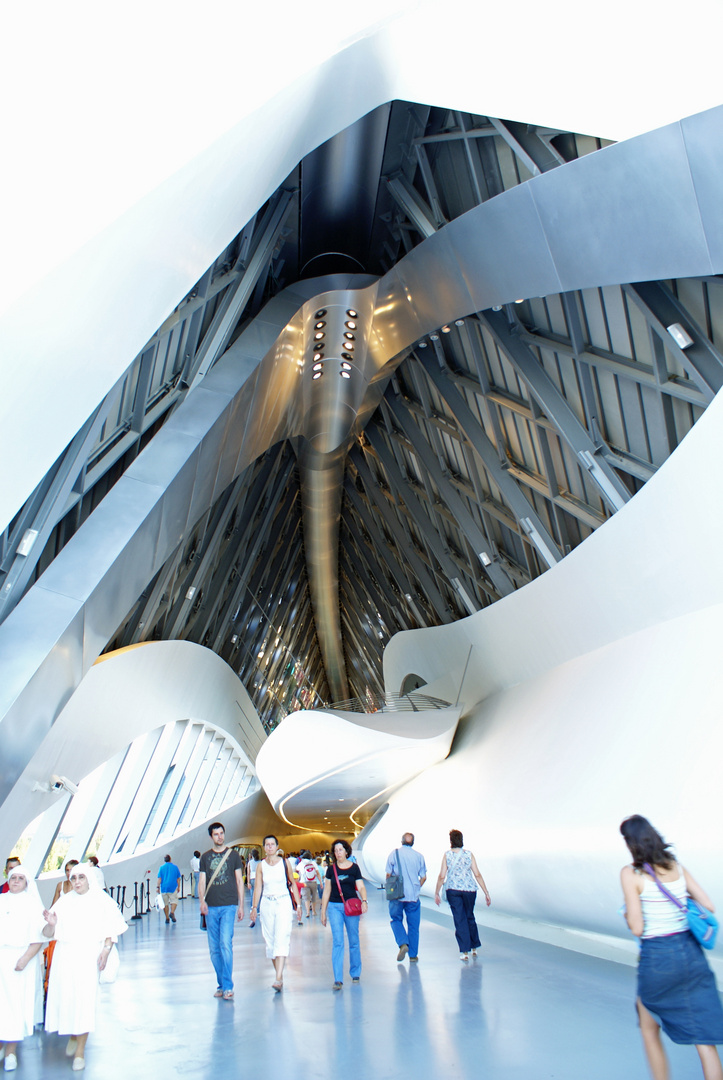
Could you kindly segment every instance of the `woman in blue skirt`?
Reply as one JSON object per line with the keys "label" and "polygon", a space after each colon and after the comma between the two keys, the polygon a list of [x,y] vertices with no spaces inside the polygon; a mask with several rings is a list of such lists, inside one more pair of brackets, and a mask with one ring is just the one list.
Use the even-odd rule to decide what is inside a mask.
{"label": "woman in blue skirt", "polygon": [[[620,829],[632,856],[632,864],[624,867],[620,875],[626,906],[626,919],[632,933],[641,939],[638,979],[637,1009],[646,1056],[654,1080],[669,1080],[668,1064],[660,1034],[660,1027],[677,1044],[695,1044],[701,1061],[705,1080],[723,1080],[723,1070],[715,1044],[723,1043],[723,1011],[714,978],[700,946],[688,929],[685,907],[688,895],[712,912],[713,906],[707,894],[677,861],[660,835],[644,817],[636,814],[622,822]],[[683,904],[682,909],[662,892],[653,876],[645,870],[647,864],[665,889]]]}

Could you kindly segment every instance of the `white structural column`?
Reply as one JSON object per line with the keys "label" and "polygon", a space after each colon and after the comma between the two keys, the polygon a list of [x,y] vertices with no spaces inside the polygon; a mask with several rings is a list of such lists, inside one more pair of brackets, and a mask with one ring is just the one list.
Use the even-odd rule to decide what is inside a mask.
{"label": "white structural column", "polygon": [[184,772],[194,746],[194,736],[199,729],[188,722],[181,722],[181,735],[171,763],[174,771],[155,809],[155,816],[146,839],[149,844],[156,843],[167,813],[184,780]]}
{"label": "white structural column", "polygon": [[98,851],[98,857],[101,862],[106,862],[115,850],[120,840],[124,826],[130,814],[141,783],[160,739],[163,730],[157,729],[146,734],[138,746],[132,760],[126,762],[126,767],[121,770],[120,778],[123,782],[116,787],[117,796],[108,808],[108,817],[104,825],[104,836]]}
{"label": "white structural column", "polygon": [[[174,797],[177,791],[177,801],[171,812],[165,831],[172,836],[178,825],[185,805],[190,794],[195,776],[203,759],[199,749],[204,743],[205,729],[201,725],[189,724],[185,741],[183,758],[178,761],[182,766],[174,792]],[[168,807],[173,803],[171,798]]]}
{"label": "white structural column", "polygon": [[23,863],[30,874],[36,875],[42,870],[49,851],[63,817],[67,809],[71,796],[64,792],[58,798],[57,803],[44,813],[27,851],[23,857]]}
{"label": "white structural column", "polygon": [[126,757],[125,749],[117,754],[105,764],[81,819],[74,828],[73,835],[66,858],[74,858],[81,862],[96,831],[98,824],[114,786],[118,778]]}

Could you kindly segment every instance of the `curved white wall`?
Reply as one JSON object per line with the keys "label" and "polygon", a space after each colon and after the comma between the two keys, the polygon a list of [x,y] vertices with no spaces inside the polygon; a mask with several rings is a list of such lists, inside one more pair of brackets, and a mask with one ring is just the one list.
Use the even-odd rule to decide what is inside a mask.
{"label": "curved white wall", "polygon": [[224,660],[211,650],[187,641],[159,641],[120,651],[93,665],[41,742],[3,805],[0,823],[0,841],[8,852],[29,823],[58,800],[58,794],[33,790],[36,783],[46,783],[52,774],[67,776],[76,784],[140,735],[177,720],[194,720],[218,729],[238,748],[239,755],[253,766],[266,736],[254,706],[239,678]]}
{"label": "curved white wall", "polygon": [[[716,479],[723,465],[723,401],[719,395],[679,448],[638,495],[566,559],[524,589],[458,624],[396,635],[384,656],[386,688],[393,693],[410,670],[429,678],[431,693],[456,693],[470,645],[474,646],[462,693],[465,713],[450,757],[393,795],[386,814],[364,841],[364,863],[371,873],[381,877],[386,856],[406,828],[414,831],[430,866],[439,863],[451,828],[460,828],[478,857],[497,911],[625,937],[627,928],[616,913],[621,901],[617,874],[627,855],[617,827],[624,816],[642,812],[677,846],[679,856],[718,901],[723,904],[723,863],[720,857],[720,770],[723,747],[719,674],[723,652],[723,581],[719,569],[723,514],[723,492]],[[437,875],[431,875],[425,891],[431,893]]]}

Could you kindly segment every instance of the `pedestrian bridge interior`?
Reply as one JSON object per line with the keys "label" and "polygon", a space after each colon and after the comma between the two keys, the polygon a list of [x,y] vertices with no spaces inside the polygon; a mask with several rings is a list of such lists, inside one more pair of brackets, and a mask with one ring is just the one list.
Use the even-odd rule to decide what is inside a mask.
{"label": "pedestrian bridge interior", "polygon": [[[579,1076],[581,1047],[596,1025],[593,1002],[610,1011],[609,1058],[594,1058],[601,1075],[638,1075],[617,1068],[634,949],[619,914],[620,819],[640,811],[660,827],[713,896],[723,897],[716,817],[720,748],[717,671],[723,636],[719,558],[723,497],[717,478],[723,454],[723,225],[719,196],[723,108],[692,59],[684,97],[600,95],[588,84],[573,103],[561,68],[527,102],[459,61],[469,45],[441,48],[462,5],[453,4],[434,54],[447,82],[397,58],[431,37],[435,5],[398,3],[381,21],[320,45],[319,61],[232,108],[212,143],[189,122],[185,161],[0,313],[0,348],[12,361],[0,426],[0,838],[48,888],[59,859],[98,854],[109,885],[132,885],[168,851],[182,868],[219,817],[230,841],[254,845],[272,831],[288,850],[327,848],[334,835],[352,839],[372,895],[390,851],[411,828],[431,867],[460,827],[493,893],[483,959],[474,970],[446,971],[436,987],[414,970],[383,971],[391,939],[378,894],[365,929],[374,976],[327,1011],[324,943],[318,925],[293,932],[315,1022],[338,1022],[337,1071],[345,1071],[355,1024],[373,1023],[371,998],[388,994],[387,1015],[426,1031],[427,1076],[443,1074],[450,1053],[464,1076],[483,1052],[495,1077],[528,1076],[536,1035],[525,1012],[503,1031],[495,1002],[522,992],[505,965],[526,965],[541,994],[563,978],[592,996],[561,994],[554,1008],[578,1013],[580,1027],[568,1061],[550,1020],[542,1043],[559,1076]],[[122,945],[141,973],[161,964],[169,982],[153,993],[175,1024],[197,1025],[193,971],[203,966],[189,899],[168,942],[152,915],[135,924]],[[260,1026],[281,1025],[301,1047],[311,1015],[291,991]],[[448,928],[434,908],[431,870],[423,926],[441,973]],[[252,982],[261,959],[246,928],[237,932],[237,959]],[[236,1017],[203,1016],[204,1032],[251,1036]],[[139,1015],[120,982],[110,990],[131,1033]],[[555,47],[555,18],[546,21],[521,48]],[[367,1065],[382,1076],[400,1076],[396,1053]],[[595,48],[623,48],[611,28],[601,28]],[[446,1033],[428,1019],[455,1000]],[[463,1050],[452,1032],[470,1028],[478,1041]],[[39,1049],[34,1068],[55,1068]]]}

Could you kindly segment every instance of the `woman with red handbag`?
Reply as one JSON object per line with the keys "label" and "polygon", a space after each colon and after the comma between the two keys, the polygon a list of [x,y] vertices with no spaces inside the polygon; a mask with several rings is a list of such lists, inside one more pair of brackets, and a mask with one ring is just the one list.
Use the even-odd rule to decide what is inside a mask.
{"label": "woman with red handbag", "polygon": [[359,918],[367,909],[366,889],[358,865],[351,860],[352,848],[345,840],[336,840],[332,846],[332,864],[327,870],[321,906],[321,921],[323,926],[327,926],[327,913],[332,932],[332,962],[334,978],[333,990],[338,991],[343,987],[344,953],[344,931],[345,927],[349,945],[349,969],[352,982],[358,982],[361,974],[361,956],[359,940]]}

